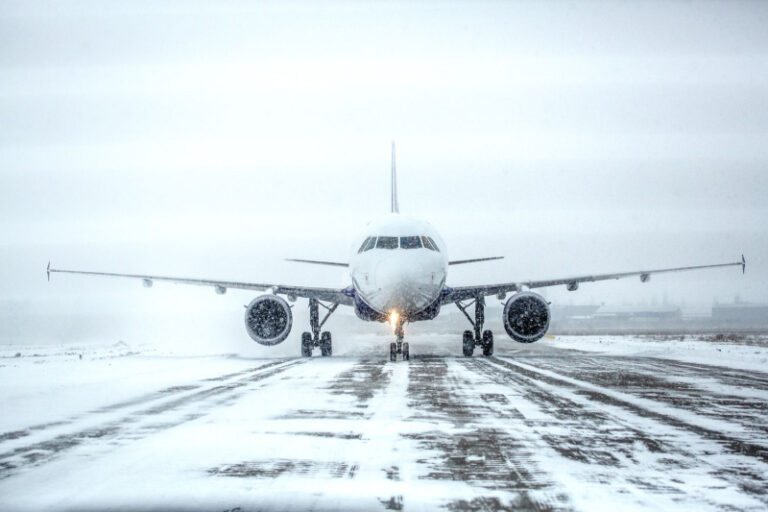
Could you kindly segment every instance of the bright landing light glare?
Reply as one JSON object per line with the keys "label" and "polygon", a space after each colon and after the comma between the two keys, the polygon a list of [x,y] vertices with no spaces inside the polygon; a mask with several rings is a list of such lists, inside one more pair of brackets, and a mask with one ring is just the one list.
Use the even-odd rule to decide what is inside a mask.
{"label": "bright landing light glare", "polygon": [[399,316],[397,312],[392,310],[389,317],[389,321],[392,328],[394,330],[397,326]]}

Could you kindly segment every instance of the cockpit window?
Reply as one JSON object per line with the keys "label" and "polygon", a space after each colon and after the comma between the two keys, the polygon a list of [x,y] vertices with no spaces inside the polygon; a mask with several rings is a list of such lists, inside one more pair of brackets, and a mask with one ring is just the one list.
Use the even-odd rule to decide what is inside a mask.
{"label": "cockpit window", "polygon": [[435,251],[439,251],[437,245],[432,238],[425,236],[415,236],[407,236],[399,237],[391,236],[369,237],[364,240],[357,253],[361,253],[375,248],[384,249],[397,249],[398,247],[402,249],[415,249],[423,247]]}
{"label": "cockpit window", "polygon": [[379,236],[376,243],[376,248],[389,249],[398,249],[398,237],[384,236]]}
{"label": "cockpit window", "polygon": [[404,249],[408,249],[421,248],[422,244],[421,240],[419,236],[405,236],[400,238],[400,248]]}
{"label": "cockpit window", "polygon": [[376,244],[376,237],[370,237],[370,238],[365,246],[363,250],[366,251],[370,250],[374,248]]}
{"label": "cockpit window", "polygon": [[376,237],[368,237],[362,244],[358,252],[359,253],[370,250],[371,249],[375,246],[376,241]]}
{"label": "cockpit window", "polygon": [[425,236],[421,236],[421,240],[422,242],[424,247],[430,250],[437,251],[438,251],[437,245],[434,242],[430,237]]}

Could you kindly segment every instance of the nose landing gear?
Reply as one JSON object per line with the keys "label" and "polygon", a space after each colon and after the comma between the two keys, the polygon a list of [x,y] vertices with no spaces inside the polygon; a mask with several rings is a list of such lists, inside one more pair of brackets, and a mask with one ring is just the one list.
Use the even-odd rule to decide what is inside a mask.
{"label": "nose landing gear", "polygon": [[409,348],[409,344],[400,340],[396,342],[392,342],[390,345],[390,360],[394,362],[397,360],[397,354],[402,354],[402,360],[407,361],[410,359]]}
{"label": "nose landing gear", "polygon": [[402,354],[402,358],[405,362],[410,359],[409,348],[409,344],[403,341],[404,335],[404,331],[403,327],[404,321],[399,318],[395,327],[396,342],[392,342],[390,345],[390,361],[397,361],[397,354]]}
{"label": "nose landing gear", "polygon": [[[467,318],[474,328],[474,332],[469,330],[464,331],[462,343],[463,353],[464,357],[472,357],[475,347],[478,346],[482,347],[484,357],[492,356],[494,351],[494,344],[493,333],[489,330],[483,331],[485,302],[483,296],[477,296],[474,301],[466,306],[459,301],[455,302],[456,305]],[[475,307],[475,317],[474,321],[465,310],[473,304]]]}
{"label": "nose landing gear", "polygon": [[[309,298],[310,320],[310,327],[312,332],[306,332],[302,333],[301,346],[301,353],[302,357],[311,357],[314,347],[320,347],[322,357],[328,357],[332,355],[332,337],[330,332],[326,331],[321,332],[322,327],[330,316],[338,306],[337,302],[330,306],[320,303],[317,299]],[[319,315],[319,306],[323,306],[327,311],[321,322]]]}

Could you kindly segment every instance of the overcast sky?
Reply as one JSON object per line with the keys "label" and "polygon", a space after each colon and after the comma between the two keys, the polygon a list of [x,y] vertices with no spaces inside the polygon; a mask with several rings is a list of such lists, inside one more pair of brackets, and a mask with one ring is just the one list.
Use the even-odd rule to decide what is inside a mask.
{"label": "overcast sky", "polygon": [[[49,286],[42,272],[49,258],[63,267],[337,286],[346,285],[346,277],[336,269],[296,267],[279,261],[286,256],[346,260],[352,238],[370,218],[388,211],[389,141],[397,142],[401,212],[426,218],[443,233],[452,259],[501,254],[506,260],[450,270],[449,284],[482,283],[737,260],[744,251],[750,263],[745,277],[733,269],[657,278],[647,285],[636,282],[585,285],[577,293],[550,290],[552,300],[580,303],[668,300],[709,305],[714,300],[768,301],[768,205],[768,3],[764,2],[279,2],[34,2],[0,2],[0,299],[78,308],[90,293],[109,298],[100,305],[111,313],[146,300],[157,289],[134,294],[135,283],[97,283],[92,279],[57,276]],[[176,287],[171,300],[191,297]]]}

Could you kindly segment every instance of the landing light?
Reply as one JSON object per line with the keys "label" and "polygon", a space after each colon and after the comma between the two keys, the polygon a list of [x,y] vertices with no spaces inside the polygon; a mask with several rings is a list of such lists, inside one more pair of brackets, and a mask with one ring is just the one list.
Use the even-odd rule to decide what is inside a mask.
{"label": "landing light", "polygon": [[390,324],[393,330],[397,327],[399,316],[397,312],[393,310],[390,314],[389,319]]}

